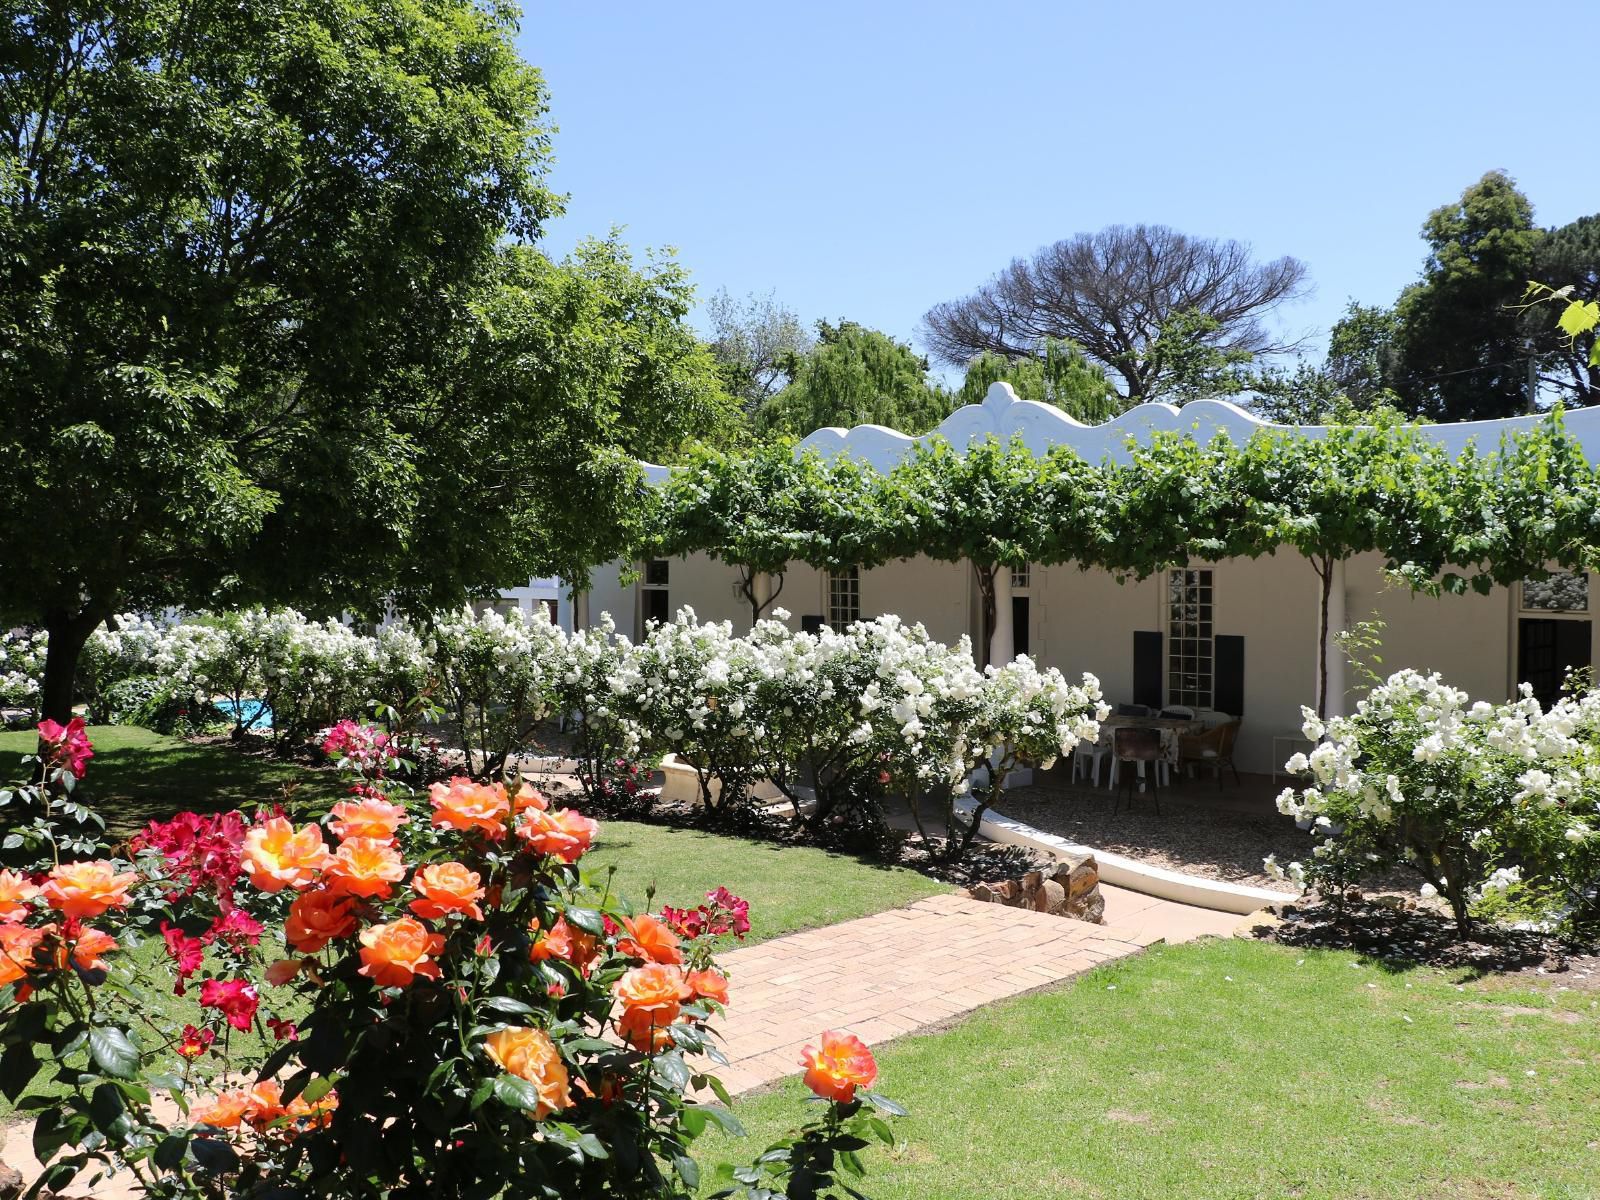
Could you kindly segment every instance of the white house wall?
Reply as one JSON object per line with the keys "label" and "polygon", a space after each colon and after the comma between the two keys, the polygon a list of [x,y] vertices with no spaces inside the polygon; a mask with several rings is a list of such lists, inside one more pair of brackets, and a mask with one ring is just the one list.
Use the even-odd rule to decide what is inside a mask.
{"label": "white house wall", "polygon": [[[1510,589],[1496,588],[1487,595],[1477,594],[1430,596],[1387,582],[1379,555],[1362,555],[1346,563],[1346,612],[1349,625],[1379,619],[1383,673],[1407,667],[1426,672],[1438,670],[1449,684],[1466,689],[1475,699],[1503,701],[1514,687],[1515,669]],[[1348,707],[1366,691],[1365,681],[1353,672],[1349,679]]]}
{"label": "white house wall", "polygon": [[[1297,734],[1299,706],[1315,699],[1317,580],[1310,564],[1296,555],[1190,564],[1213,570],[1214,635],[1244,637],[1244,714],[1239,737],[1235,758],[1241,771],[1271,772],[1275,736]],[[1165,655],[1169,650],[1166,573],[1120,584],[1109,572],[1058,565],[1032,569],[1030,596],[1030,647],[1037,662],[1058,668],[1072,680],[1086,670],[1099,677],[1104,694],[1112,705],[1133,700],[1133,635],[1140,631],[1160,631]]]}

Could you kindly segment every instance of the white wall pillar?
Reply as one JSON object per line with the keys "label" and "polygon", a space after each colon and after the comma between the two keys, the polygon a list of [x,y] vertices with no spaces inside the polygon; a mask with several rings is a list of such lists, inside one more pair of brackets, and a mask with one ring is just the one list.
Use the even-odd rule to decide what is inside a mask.
{"label": "white wall pillar", "polygon": [[773,591],[773,579],[770,574],[757,572],[751,577],[752,589],[756,605],[761,608],[763,618],[767,615],[767,606],[771,603]]}
{"label": "white wall pillar", "polygon": [[1331,583],[1328,601],[1328,644],[1326,648],[1327,690],[1327,717],[1345,715],[1347,660],[1337,636],[1346,629],[1346,565],[1344,559],[1337,559],[1331,565]]}
{"label": "white wall pillar", "polygon": [[1012,606],[1012,575],[1009,567],[1001,566],[996,570],[994,582],[995,602],[995,622],[989,649],[989,662],[996,666],[1003,666],[1013,659],[1015,652]]}

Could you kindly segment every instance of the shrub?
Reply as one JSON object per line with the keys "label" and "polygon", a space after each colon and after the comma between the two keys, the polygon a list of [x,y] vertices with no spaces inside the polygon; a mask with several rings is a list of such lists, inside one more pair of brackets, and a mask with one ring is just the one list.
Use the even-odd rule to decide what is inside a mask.
{"label": "shrub", "polygon": [[1443,896],[1464,936],[1470,928],[1473,906],[1490,890],[1521,882],[1537,891],[1541,883],[1556,884],[1567,896],[1570,913],[1592,909],[1600,868],[1600,848],[1593,837],[1600,780],[1600,701],[1594,694],[1562,701],[1545,713],[1525,684],[1518,699],[1500,704],[1477,702],[1433,676],[1407,670],[1390,676],[1357,705],[1355,714],[1322,722],[1309,709],[1303,710],[1307,739],[1322,740],[1311,753],[1292,756],[1287,769],[1311,775],[1310,786],[1285,789],[1277,807],[1320,839],[1308,863],[1268,864],[1269,871],[1331,892],[1379,871],[1401,866],[1421,877],[1424,893]]}
{"label": "shrub", "polygon": [[747,641],[734,637],[730,623],[698,623],[692,609],[684,607],[670,621],[653,625],[641,643],[625,656],[610,679],[606,705],[616,709],[630,725],[647,758],[671,753],[695,771],[701,806],[708,817],[727,816],[743,807],[751,783],[772,772],[772,765],[763,760],[753,733],[750,706],[755,676]]}
{"label": "shrub", "polygon": [[525,746],[535,726],[549,713],[555,698],[555,682],[564,636],[540,606],[530,617],[515,609],[505,616],[491,609],[475,616],[469,608],[436,623],[428,640],[442,697],[471,769],[490,779],[501,774],[512,755]]}
{"label": "shrub", "polygon": [[[455,778],[420,797],[392,782],[396,756],[386,733],[347,722],[330,732],[330,751],[355,773],[358,794],[319,823],[297,827],[276,812],[180,815],[151,825],[131,844],[136,860],[44,858],[33,871],[0,873],[0,1085],[34,1120],[33,1145],[48,1167],[39,1187],[59,1189],[92,1164],[130,1172],[143,1195],[166,1197],[408,1196],[689,1197],[701,1183],[691,1144],[710,1125],[739,1133],[725,1090],[703,1064],[719,1059],[710,1033],[731,985],[716,963],[718,940],[748,929],[745,905],[719,889],[698,910],[642,913],[587,876],[580,862],[599,829],[577,811],[551,809],[537,792]],[[832,1195],[838,1174],[857,1175],[868,1136],[889,1136],[876,1112],[899,1111],[870,1091],[876,1064],[857,1040],[828,1031],[806,1055],[807,1082],[824,1102],[822,1114],[748,1168],[725,1168],[723,1196]],[[43,729],[49,749],[44,789],[70,788],[91,752],[81,726]],[[432,830],[429,850],[403,849],[395,835],[409,826]],[[23,1095],[38,1074],[53,1077],[59,1096]],[[129,952],[148,938],[161,952],[148,970]],[[154,1001],[158,989],[183,998],[176,1018]],[[154,1102],[162,1093],[178,1101],[179,1114],[165,1118]]]}

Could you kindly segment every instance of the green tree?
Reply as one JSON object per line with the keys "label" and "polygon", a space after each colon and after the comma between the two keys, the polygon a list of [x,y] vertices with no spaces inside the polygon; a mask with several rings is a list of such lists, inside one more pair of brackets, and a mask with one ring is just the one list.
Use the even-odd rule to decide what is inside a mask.
{"label": "green tree", "polygon": [[1569,408],[1600,403],[1600,334],[1596,334],[1600,316],[1600,215],[1591,215],[1550,231],[1540,245],[1533,281],[1551,291],[1558,291],[1568,306],[1555,330],[1546,325],[1543,317],[1532,313],[1524,316],[1524,327],[1531,325],[1540,344],[1546,348],[1541,357],[1540,385],[1552,390]]}
{"label": "green tree", "polygon": [[416,408],[439,433],[418,439],[417,475],[425,481],[409,543],[419,550],[398,556],[387,591],[413,610],[459,604],[464,583],[481,592],[521,582],[532,572],[551,572],[580,585],[592,564],[616,557],[646,534],[655,493],[644,482],[637,460],[671,464],[685,459],[694,443],[738,427],[737,405],[723,390],[715,362],[685,322],[693,291],[684,270],[670,257],[656,257],[639,266],[615,235],[583,241],[567,260],[556,263],[529,246],[506,247],[452,344],[450,360],[420,383]]}
{"label": "green tree", "polygon": [[1008,356],[985,350],[967,363],[964,379],[953,400],[956,406],[981,403],[992,383],[1008,382],[1020,399],[1050,404],[1084,423],[1101,423],[1116,415],[1122,407],[1102,368],[1095,366],[1071,343],[1049,339],[1040,355]]}
{"label": "green tree", "polygon": [[755,411],[755,428],[763,436],[783,434],[799,438],[823,427],[877,424],[913,435],[934,428],[949,411],[949,400],[942,390],[928,381],[928,361],[891,336],[847,320],[835,325],[817,322],[818,342],[810,353],[792,358],[786,368],[793,381]]}
{"label": "green tree", "polygon": [[1331,330],[1329,346],[1323,370],[1337,395],[1343,396],[1354,410],[1362,410],[1394,404],[1391,385],[1395,372],[1397,320],[1392,309],[1362,305],[1352,300],[1347,304],[1344,314]]}
{"label": "green tree", "polygon": [[1529,279],[1535,278],[1545,232],[1534,226],[1532,205],[1507,174],[1492,171],[1463,192],[1459,201],[1432,211],[1422,229],[1430,249],[1421,280],[1403,291],[1395,307],[1396,389],[1405,412],[1443,422],[1511,416],[1529,409],[1528,362],[1536,347],[1517,305]]}
{"label": "green tree", "polygon": [[924,554],[935,560],[971,563],[980,596],[981,644],[976,650],[980,664],[988,665],[997,612],[996,579],[999,569],[1020,567],[1031,561],[1034,549],[1047,544],[1049,509],[1039,502],[1044,460],[1036,459],[1019,440],[1004,445],[991,437],[958,450],[940,437],[919,443],[889,476],[890,487],[884,496],[892,508],[883,518],[888,540],[887,557],[898,558]]}
{"label": "green tree", "polygon": [[[508,424],[486,401],[507,398],[517,333],[493,325],[528,299],[529,262],[504,247],[533,238],[557,204],[541,180],[549,154],[543,80],[514,53],[512,10],[483,0],[427,0],[400,6],[357,0],[194,7],[173,0],[121,0],[117,4],[10,4],[1,29],[0,248],[9,267],[0,286],[0,470],[12,485],[0,515],[0,616],[50,630],[44,711],[67,716],[77,655],[93,627],[121,607],[205,606],[233,596],[373,610],[390,591],[435,597],[489,583],[482,574],[514,512],[585,513],[505,549],[496,574],[529,573],[524,548],[555,566],[597,554],[587,531],[612,527],[638,469],[611,454],[542,483],[539,456],[469,458]],[[656,395],[648,336],[626,367],[604,361],[616,344],[565,346],[561,362],[587,370],[518,402],[557,455],[562,419],[571,419],[594,447],[607,426],[574,383],[596,379]],[[566,282],[587,298],[605,289],[572,282],[598,266],[579,257]],[[582,313],[552,315],[549,331],[590,328]],[[486,345],[498,353],[495,379],[472,356]],[[553,420],[540,402],[569,406]]]}

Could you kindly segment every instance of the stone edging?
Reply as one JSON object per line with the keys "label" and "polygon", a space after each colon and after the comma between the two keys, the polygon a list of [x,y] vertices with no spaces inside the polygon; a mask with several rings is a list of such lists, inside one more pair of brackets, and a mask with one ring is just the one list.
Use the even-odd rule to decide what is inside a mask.
{"label": "stone edging", "polygon": [[[993,841],[1042,851],[1058,857],[1079,857],[1091,854],[1098,862],[1100,880],[1118,887],[1198,907],[1247,915],[1268,905],[1294,898],[1290,893],[1208,879],[1145,864],[1125,856],[1078,844],[1035,828],[991,809],[983,815],[978,832]],[[970,799],[963,799],[958,805],[969,814],[975,806]]]}

